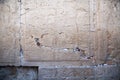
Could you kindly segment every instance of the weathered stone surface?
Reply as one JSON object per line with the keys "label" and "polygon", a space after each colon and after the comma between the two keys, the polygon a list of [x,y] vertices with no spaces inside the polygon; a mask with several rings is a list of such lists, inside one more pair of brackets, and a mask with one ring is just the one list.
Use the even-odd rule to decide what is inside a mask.
{"label": "weathered stone surface", "polygon": [[[56,66],[56,65],[61,66],[68,66],[73,65],[77,66],[84,65],[110,64],[116,64],[120,63],[120,48],[119,43],[120,45],[120,39],[119,35],[120,31],[120,22],[119,24],[120,18],[120,1],[118,0],[83,0],[85,1],[77,0],[37,0],[1,0],[0,3],[0,58],[0,64],[13,65],[25,65],[45,66],[49,65]],[[42,62],[47,62],[43,65],[42,64]]]}
{"label": "weathered stone surface", "polygon": [[13,65],[17,64],[19,61],[18,57],[19,53],[19,40],[18,42],[19,38],[19,2],[18,4],[17,0],[0,0],[0,61],[1,65],[5,64],[8,65],[12,64]]}
{"label": "weathered stone surface", "polygon": [[[23,1],[22,11],[26,14],[22,15],[22,22],[25,26],[26,25],[24,29],[23,41],[25,57],[25,60],[29,61],[33,61],[52,60],[60,61],[69,60],[80,60],[80,53],[74,54],[73,49],[77,46],[83,49],[85,49],[87,55],[89,50],[88,49],[88,39],[87,39],[89,36],[87,30],[88,32],[89,25],[88,27],[89,21],[89,0],[81,1],[76,1],[72,0],[68,1],[64,0],[58,1],[60,0],[52,1],[47,0],[43,1],[39,0],[40,1],[35,1],[35,2],[31,0],[32,1]],[[40,46],[38,46],[35,40],[35,38],[38,38],[39,40]],[[46,57],[42,57],[46,55],[50,58],[49,59]],[[30,5],[30,4],[33,6],[32,8]],[[86,20],[81,20],[84,18]],[[35,53],[34,54],[34,55],[31,54]],[[34,56],[34,60],[33,58]]]}
{"label": "weathered stone surface", "polygon": [[39,69],[39,76],[40,78],[45,77],[56,77],[57,69],[53,68],[43,68]]}
{"label": "weathered stone surface", "polygon": [[77,66],[73,67],[72,66],[66,67],[58,67],[44,68],[40,68],[39,66],[39,80],[53,80],[51,79],[55,80],[53,79],[60,80],[119,80],[120,78],[119,73],[120,75],[120,68],[119,66],[109,65],[104,65],[106,66],[102,65],[98,65],[100,66],[89,66],[85,67],[87,66],[82,67],[84,66],[75,67]]}
{"label": "weathered stone surface", "polygon": [[[119,31],[118,31],[120,26],[117,25],[119,25],[120,15],[119,17],[120,13],[119,14],[120,7],[119,9],[120,5],[120,1],[118,0],[99,0],[101,1],[96,1],[97,4],[95,5],[97,6],[96,9],[97,13],[96,11],[96,16],[97,20],[96,23],[98,23],[94,26],[96,26],[96,41],[95,39],[96,43],[96,52],[97,60],[99,64],[100,62],[98,60],[103,61],[102,63],[103,63],[107,63],[110,59],[111,61],[115,60],[116,63],[118,61],[119,63],[119,58],[118,60],[117,56],[119,56],[119,52],[118,54],[117,51],[119,43],[119,39],[118,35]],[[115,57],[116,54],[116,58]]]}
{"label": "weathered stone surface", "polygon": [[[120,29],[120,0],[0,0],[0,65],[14,65],[31,66],[35,66],[44,67],[39,69],[39,80],[50,80],[119,80],[120,78],[118,74],[120,74],[120,70],[119,67],[112,66],[108,66],[114,64],[120,64],[120,35],[119,37]],[[33,74],[34,76],[34,71],[29,71],[22,69],[13,69],[18,72],[17,76],[12,75],[11,69],[7,69],[1,68],[0,71],[0,79],[7,78],[6,80],[13,79],[32,80]],[[68,68],[68,66],[79,66],[79,68]],[[49,68],[52,67],[56,67],[56,66],[61,68]],[[24,72],[21,75],[20,72]],[[87,67],[89,65],[92,67]],[[92,65],[98,66],[96,67]],[[25,75],[25,77],[21,76]]]}
{"label": "weathered stone surface", "polygon": [[38,76],[37,73],[38,75],[37,71],[37,68],[35,67],[0,67],[0,80],[37,80]]}
{"label": "weathered stone surface", "polygon": [[[119,46],[116,44],[119,44],[119,39],[117,35],[118,35],[119,31],[119,21],[120,17],[119,16],[119,8],[120,4],[118,0],[112,1],[113,0],[109,1],[100,0],[102,1],[92,0],[86,0],[82,1],[76,0],[67,0],[69,1],[64,0],[58,1],[60,0],[52,1],[46,0],[40,1],[42,0],[36,1],[38,0],[34,1],[30,0],[32,1],[23,1],[22,8],[22,13],[23,15],[21,16],[23,25],[23,30],[22,34],[23,34],[22,44],[24,48],[24,56],[25,60],[29,62],[34,61],[72,61],[77,61],[86,58],[92,59],[94,64],[100,64],[104,63],[111,64],[118,63],[119,61],[119,56],[115,56],[119,54]],[[83,52],[74,52],[75,47],[79,47]],[[37,42],[35,41],[36,38],[40,40]],[[115,20],[112,22],[110,21]],[[89,63],[86,64],[89,65]]]}
{"label": "weathered stone surface", "polygon": [[111,77],[114,76],[118,76],[120,73],[119,69],[120,71],[120,67],[118,66],[119,67],[113,66],[104,66],[102,67],[96,67],[95,70],[95,75],[98,76],[110,77],[111,75]]}

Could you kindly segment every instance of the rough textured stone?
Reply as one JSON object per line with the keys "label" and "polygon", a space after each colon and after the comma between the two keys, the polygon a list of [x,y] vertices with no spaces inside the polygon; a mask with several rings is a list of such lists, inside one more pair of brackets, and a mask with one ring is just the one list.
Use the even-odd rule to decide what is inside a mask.
{"label": "rough textured stone", "polygon": [[[90,26],[88,26],[84,24],[89,24],[89,0],[81,1],[75,1],[73,0],[69,1],[63,0],[59,1],[59,0],[54,1],[50,1],[48,0],[42,1],[40,0],[35,2],[31,0],[32,1],[23,1],[23,5],[22,9],[25,10],[24,15],[22,15],[22,22],[24,25],[22,26],[27,25],[24,29],[25,33],[23,36],[23,45],[25,46],[25,56],[26,60],[30,61],[32,60],[34,61],[33,57],[37,59],[35,60],[73,60],[79,60],[80,53],[78,54],[74,54],[73,50],[78,43],[79,45],[79,47],[83,48],[87,53],[88,51],[88,46],[87,41],[88,43],[87,37],[89,37],[88,32],[87,33],[88,29],[85,33],[84,31],[84,27],[88,28]],[[35,40],[35,38],[39,38],[39,40],[40,46],[37,46]],[[45,53],[49,58],[48,59],[43,57]],[[85,22],[83,22],[83,21],[83,16],[85,20]],[[32,6],[34,7],[30,7],[30,3]],[[83,7],[81,7],[77,4],[79,4]],[[30,55],[34,53],[36,55]],[[23,19],[26,19],[26,22],[24,22],[25,20]],[[79,28],[80,26],[84,26],[80,28]],[[70,49],[66,51],[65,49]],[[26,55],[29,55],[29,57],[27,56]],[[24,9],[28,8],[27,9],[27,10]],[[81,35],[85,34],[84,35],[84,36]],[[55,58],[53,57],[54,55],[55,57]],[[82,36],[77,36],[80,35]],[[42,56],[37,56],[40,55]],[[36,58],[39,57],[41,58]],[[32,22],[31,20],[32,18]],[[83,31],[81,31],[82,29]],[[36,4],[37,3],[39,4]],[[37,7],[38,6],[40,7]],[[37,15],[39,16],[36,16]],[[72,54],[69,54],[70,53]]]}
{"label": "rough textured stone", "polygon": [[[29,62],[41,62],[45,61],[48,62],[65,61],[69,62],[73,61],[79,64],[83,65],[98,64],[115,64],[120,62],[119,56],[120,49],[119,42],[120,39],[119,34],[119,29],[120,25],[119,24],[120,16],[119,10],[120,12],[120,1],[118,0],[99,0],[101,1],[95,0],[83,0],[85,1],[77,0],[53,0],[55,1],[47,0],[22,0],[19,1],[15,0],[1,0],[0,5],[0,35],[0,61],[1,65],[6,64],[11,64],[16,65],[16,63],[20,65],[24,65],[24,63]],[[81,60],[91,60],[84,64],[83,63],[79,63],[80,61]]]}
{"label": "rough textured stone", "polygon": [[19,16],[20,18],[19,13],[19,5],[17,1],[18,0],[0,0],[0,63],[3,64],[9,65],[10,64],[14,65],[18,63],[19,61],[18,57],[19,53],[19,40],[18,42],[19,38]]}
{"label": "rough textured stone", "polygon": [[95,75],[98,76],[102,76],[106,77],[111,76],[118,76],[119,73],[120,75],[120,70],[119,72],[120,68],[120,67],[112,66],[106,66],[100,67],[101,66],[95,68]]}
{"label": "rough textured stone", "polygon": [[[117,51],[119,43],[119,39],[118,35],[119,31],[118,32],[119,28],[119,22],[118,22],[120,19],[119,13],[120,7],[119,9],[120,3],[120,1],[118,0],[99,0],[101,1],[96,1],[97,4],[95,5],[97,6],[96,11],[97,11],[96,14],[97,21],[95,22],[99,24],[94,25],[96,26],[96,50],[97,50],[96,52],[97,58],[98,63],[102,63],[98,61],[99,60],[103,61],[103,63],[108,63],[109,59],[110,60],[114,62],[113,60],[115,60],[116,63],[118,61],[119,63],[119,58],[117,57],[120,57],[118,52],[117,54]],[[116,58],[115,56],[116,54]]]}
{"label": "rough textured stone", "polygon": [[37,80],[38,78],[38,76],[37,73],[38,75],[37,71],[37,67],[0,67],[0,80]]}
{"label": "rough textured stone", "polygon": [[[85,80],[89,79],[102,80],[110,80],[119,79],[118,73],[120,75],[119,68],[109,66],[106,67],[107,64],[112,65],[120,64],[120,35],[119,37],[120,29],[120,0],[0,0],[0,65],[8,65],[37,66],[42,67],[45,69],[40,69],[39,72],[40,79],[47,80],[52,79],[59,80],[63,79],[64,80]],[[83,66],[83,68],[50,68],[51,67],[55,67],[55,66],[59,67],[72,66]],[[9,75],[10,71],[4,71],[5,75]],[[92,66],[92,68],[87,68],[84,66]],[[43,67],[47,67],[50,69],[46,69]],[[23,74],[19,74],[20,78]]]}
{"label": "rough textured stone", "polygon": [[[76,62],[80,60],[86,59],[90,59],[92,62],[84,64],[82,65],[99,64],[113,64],[119,62],[119,46],[117,45],[119,41],[118,35],[119,31],[119,22],[118,22],[120,18],[119,15],[119,10],[120,2],[117,1],[119,0],[111,1],[113,0],[108,1],[100,0],[102,1],[92,0],[86,0],[82,1],[76,0],[67,0],[69,1],[64,0],[58,1],[60,0],[52,1],[46,0],[40,1],[42,0],[36,1],[38,0],[34,1],[30,0],[32,1],[23,1],[22,8],[22,13],[23,15],[21,16],[22,20],[21,22],[23,23],[22,26],[23,31],[22,34],[23,34],[22,43],[24,50],[24,60],[28,62],[37,61],[37,62],[46,61],[76,61]],[[74,51],[77,46],[81,51]],[[37,43],[35,39],[39,39]],[[115,20],[112,22],[110,21]]]}
{"label": "rough textured stone", "polygon": [[102,66],[87,66],[89,67],[84,66],[83,68],[83,66],[79,67],[81,66],[77,67],[58,67],[44,68],[40,68],[39,66],[39,80],[53,80],[51,79],[55,80],[53,79],[60,80],[119,80],[120,78],[119,74],[120,74],[120,68],[119,66],[109,65],[105,65],[107,66],[100,65]]}

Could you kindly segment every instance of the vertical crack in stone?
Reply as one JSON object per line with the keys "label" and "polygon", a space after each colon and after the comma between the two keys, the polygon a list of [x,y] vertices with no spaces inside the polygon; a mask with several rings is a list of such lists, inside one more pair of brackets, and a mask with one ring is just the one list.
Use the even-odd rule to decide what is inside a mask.
{"label": "vertical crack in stone", "polygon": [[22,5],[21,0],[18,0],[19,4],[19,12],[20,10],[19,15],[20,13],[19,18],[19,52],[20,56],[19,54],[20,61],[20,65],[24,64],[23,63],[23,50],[21,42],[22,37],[21,32],[22,32],[21,29],[22,29],[21,22],[21,3]]}
{"label": "vertical crack in stone", "polygon": [[24,64],[23,63],[23,49],[21,43],[20,46],[20,52],[19,50],[20,54],[20,65]]}

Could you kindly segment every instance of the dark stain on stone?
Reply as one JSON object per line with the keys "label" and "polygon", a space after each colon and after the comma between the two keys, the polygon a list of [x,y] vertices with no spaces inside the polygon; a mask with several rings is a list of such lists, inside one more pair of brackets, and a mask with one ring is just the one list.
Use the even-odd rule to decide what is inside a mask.
{"label": "dark stain on stone", "polygon": [[40,43],[39,42],[35,43],[38,45],[36,46],[40,46]]}
{"label": "dark stain on stone", "polygon": [[75,47],[77,48],[75,50],[80,52],[81,51],[79,47]]}
{"label": "dark stain on stone", "polygon": [[40,46],[41,45],[39,41],[39,38],[34,38],[37,46]]}
{"label": "dark stain on stone", "polygon": [[25,8],[25,10],[29,10],[31,8]]}
{"label": "dark stain on stone", "polygon": [[90,59],[94,57],[93,55],[88,57],[86,58],[89,59]]}
{"label": "dark stain on stone", "polygon": [[115,7],[117,7],[117,4],[114,4]]}
{"label": "dark stain on stone", "polygon": [[20,55],[23,55],[23,51],[21,43],[20,46]]}
{"label": "dark stain on stone", "polygon": [[31,37],[32,38],[33,38],[32,34]]}
{"label": "dark stain on stone", "polygon": [[61,34],[63,34],[63,32],[58,33]]}
{"label": "dark stain on stone", "polygon": [[34,38],[35,40],[35,42],[39,42],[39,38]]}
{"label": "dark stain on stone", "polygon": [[81,49],[78,47],[76,47],[75,50],[76,51],[80,53],[80,57],[81,56],[85,57],[86,56],[85,51],[86,50]]}
{"label": "dark stain on stone", "polygon": [[18,0],[18,2],[21,2],[21,0]]}

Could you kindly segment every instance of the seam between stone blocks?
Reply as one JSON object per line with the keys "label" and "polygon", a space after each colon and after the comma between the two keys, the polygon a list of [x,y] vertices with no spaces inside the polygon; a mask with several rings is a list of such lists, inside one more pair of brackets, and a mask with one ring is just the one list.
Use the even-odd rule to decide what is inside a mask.
{"label": "seam between stone blocks", "polygon": [[21,16],[22,12],[21,14],[22,7],[21,9],[22,1],[20,0],[18,0],[19,4],[19,63],[21,67],[23,63],[23,52],[24,54],[21,42],[22,36],[22,32],[21,34],[22,30],[21,32],[22,27],[21,24],[22,24],[21,20]]}

